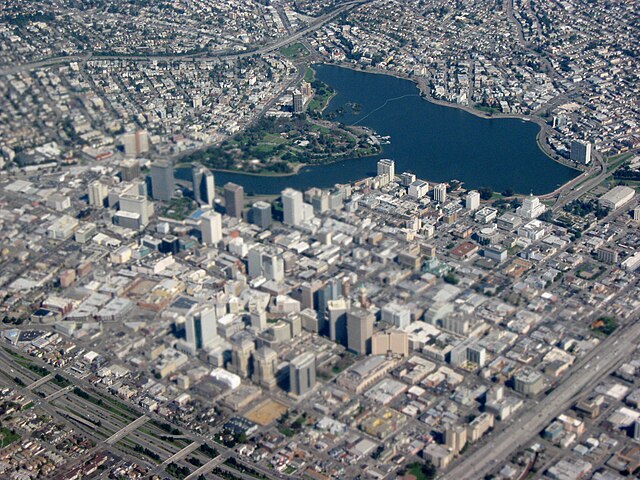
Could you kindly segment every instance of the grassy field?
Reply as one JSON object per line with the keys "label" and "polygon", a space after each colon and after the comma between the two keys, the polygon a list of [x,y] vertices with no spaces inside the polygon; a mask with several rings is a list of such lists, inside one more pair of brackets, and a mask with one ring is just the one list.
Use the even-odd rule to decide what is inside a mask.
{"label": "grassy field", "polygon": [[301,58],[308,56],[310,53],[306,47],[301,43],[294,43],[284,47],[280,50],[282,54],[286,57],[290,59],[294,59]]}

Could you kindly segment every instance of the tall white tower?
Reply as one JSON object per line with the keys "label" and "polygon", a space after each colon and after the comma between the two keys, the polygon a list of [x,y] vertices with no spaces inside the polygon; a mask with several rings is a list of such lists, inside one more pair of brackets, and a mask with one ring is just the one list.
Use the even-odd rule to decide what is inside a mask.
{"label": "tall white tower", "polygon": [[200,226],[202,237],[202,242],[207,245],[213,245],[218,243],[222,237],[222,229],[221,216],[218,212],[210,211],[202,215]]}
{"label": "tall white tower", "polygon": [[294,226],[300,224],[304,219],[304,213],[303,194],[299,191],[289,188],[282,191],[282,195],[284,219],[283,223]]}

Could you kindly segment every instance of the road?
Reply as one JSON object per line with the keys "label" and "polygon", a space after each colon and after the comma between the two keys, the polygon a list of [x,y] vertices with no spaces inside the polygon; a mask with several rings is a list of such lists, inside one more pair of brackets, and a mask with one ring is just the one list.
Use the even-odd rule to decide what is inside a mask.
{"label": "road", "polygon": [[141,426],[150,419],[145,415],[143,415],[137,419],[114,434],[105,441],[105,443],[112,445],[128,434],[135,430]]}
{"label": "road", "polygon": [[[508,458],[519,449],[524,446],[534,437],[555,417],[572,404],[575,398],[585,390],[590,388],[619,364],[635,349],[640,335],[640,319],[620,328],[585,356],[571,371],[557,388],[489,442],[468,456],[463,457],[461,461],[441,477],[445,479],[470,480],[481,478]],[[634,318],[640,310],[639,306],[629,317]],[[596,363],[599,368],[593,368]]]}
{"label": "road", "polygon": [[205,53],[195,54],[153,55],[95,55],[91,52],[80,55],[63,56],[17,65],[6,65],[0,68],[0,75],[7,75],[53,65],[75,62],[85,62],[90,59],[103,60],[150,61],[162,61],[189,60],[206,62],[223,58],[240,58],[263,54],[272,52],[301,39],[310,33],[321,28],[336,17],[349,10],[369,2],[373,0],[354,0],[342,4],[334,10],[318,17],[305,28],[265,45],[255,45],[240,53],[232,50],[222,50]]}

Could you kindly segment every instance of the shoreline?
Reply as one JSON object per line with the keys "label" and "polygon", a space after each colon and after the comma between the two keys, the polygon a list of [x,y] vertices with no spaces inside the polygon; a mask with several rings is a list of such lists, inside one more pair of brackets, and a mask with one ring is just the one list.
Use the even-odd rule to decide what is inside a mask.
{"label": "shoreline", "polygon": [[523,121],[532,122],[538,125],[539,130],[536,136],[536,142],[540,150],[549,158],[553,161],[578,172],[583,172],[585,171],[557,158],[556,153],[541,139],[547,128],[546,122],[541,118],[537,116],[529,116],[521,114],[507,114],[501,113],[489,114],[468,105],[463,105],[433,98],[426,89],[424,83],[420,82],[419,78],[409,76],[401,73],[367,67],[363,68],[356,67],[350,64],[336,63],[322,63],[325,65],[331,65],[352,70],[357,72],[361,72],[380,75],[385,75],[412,82],[420,92],[420,97],[425,100],[433,104],[445,107],[453,108],[461,110],[480,118],[487,119],[518,119]]}

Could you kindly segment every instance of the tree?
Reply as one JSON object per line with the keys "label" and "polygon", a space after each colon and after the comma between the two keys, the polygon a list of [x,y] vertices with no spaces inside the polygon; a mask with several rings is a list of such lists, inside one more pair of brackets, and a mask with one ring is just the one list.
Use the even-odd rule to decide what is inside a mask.
{"label": "tree", "polygon": [[493,194],[493,190],[489,187],[482,187],[478,189],[478,191],[482,200],[490,200]]}

